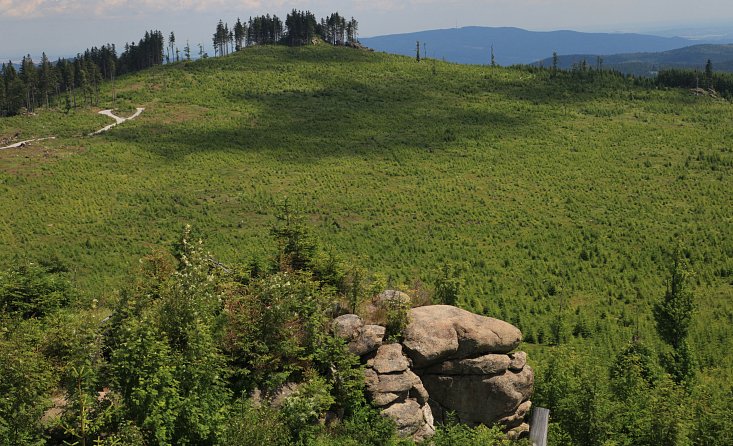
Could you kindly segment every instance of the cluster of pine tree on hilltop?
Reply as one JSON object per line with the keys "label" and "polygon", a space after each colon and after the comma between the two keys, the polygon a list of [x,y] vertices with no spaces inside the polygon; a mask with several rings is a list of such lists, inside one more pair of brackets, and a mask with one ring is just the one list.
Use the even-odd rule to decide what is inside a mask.
{"label": "cluster of pine tree on hilltop", "polygon": [[[151,30],[137,43],[125,44],[124,51],[118,56],[116,46],[112,43],[89,49],[71,59],[60,58],[53,64],[43,52],[39,65],[35,63],[30,55],[25,56],[18,67],[11,61],[0,66],[0,117],[17,115],[25,111],[32,112],[39,106],[63,106],[67,110],[82,105],[97,105],[99,101],[99,89],[103,80],[113,80],[117,76],[141,70],[167,62],[178,62],[182,59],[180,50],[177,46],[174,32],[170,33],[167,46],[162,31]],[[352,45],[357,42],[358,21],[352,17],[350,21],[336,12],[318,21],[312,12],[293,10],[287,16],[284,22],[275,15],[268,14],[251,18],[243,23],[239,18],[232,28],[220,20],[213,36],[214,56],[223,56],[252,45],[270,44],[307,45],[317,38],[334,45]],[[191,46],[187,41],[183,51],[183,60],[191,60]],[[198,44],[198,58],[208,57],[203,44]]]}

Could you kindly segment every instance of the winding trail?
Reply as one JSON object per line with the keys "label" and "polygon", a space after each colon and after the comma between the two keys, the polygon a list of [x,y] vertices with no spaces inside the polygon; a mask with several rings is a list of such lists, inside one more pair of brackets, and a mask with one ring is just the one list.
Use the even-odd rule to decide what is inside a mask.
{"label": "winding trail", "polygon": [[115,123],[109,125],[97,131],[90,134],[89,136],[93,136],[107,131],[116,126],[126,121],[131,120],[139,116],[145,109],[145,108],[138,107],[133,115],[127,118],[123,118],[115,115],[112,110],[103,110],[98,113],[104,115],[114,118]]}
{"label": "winding trail", "polygon": [[56,139],[56,137],[47,137],[45,138],[41,138],[22,141],[8,146],[2,147],[0,147],[0,150],[4,150],[8,149],[17,148],[23,147],[32,142],[39,141]]}
{"label": "winding trail", "polygon": [[[113,118],[116,122],[90,134],[88,136],[93,136],[105,132],[118,125],[126,121],[131,120],[139,116],[145,109],[145,108],[138,107],[133,115],[127,118],[123,118],[115,115],[111,109],[107,110],[103,110],[97,113]],[[0,147],[0,150],[2,150],[25,147],[27,144],[38,141],[57,139],[54,137],[47,137],[45,138],[41,138],[22,141],[4,147]]]}

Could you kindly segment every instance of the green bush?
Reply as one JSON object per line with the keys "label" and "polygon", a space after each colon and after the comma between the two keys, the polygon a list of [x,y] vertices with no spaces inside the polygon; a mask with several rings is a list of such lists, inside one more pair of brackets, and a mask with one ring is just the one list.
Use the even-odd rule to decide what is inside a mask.
{"label": "green bush", "polygon": [[41,417],[46,409],[50,407],[50,391],[53,385],[53,377],[50,364],[31,346],[15,340],[5,340],[5,335],[0,332],[0,445],[44,445],[41,422]]}
{"label": "green bush", "polygon": [[52,267],[47,268],[36,263],[27,263],[16,265],[7,272],[0,274],[0,309],[1,313],[16,315],[23,318],[39,318],[51,314],[64,306],[68,305],[72,298],[72,288],[64,272]]}
{"label": "green bush", "polygon": [[524,442],[513,442],[509,441],[499,427],[495,427],[489,428],[482,425],[472,428],[466,425],[453,422],[437,427],[435,436],[425,443],[430,446],[453,446],[457,445],[466,446],[503,446],[524,444]]}
{"label": "green bush", "polygon": [[250,400],[240,399],[232,405],[228,413],[229,417],[222,438],[221,444],[247,446],[262,446],[266,445],[279,446],[284,446],[291,443],[290,431],[277,410],[271,408],[267,405],[254,405]]}

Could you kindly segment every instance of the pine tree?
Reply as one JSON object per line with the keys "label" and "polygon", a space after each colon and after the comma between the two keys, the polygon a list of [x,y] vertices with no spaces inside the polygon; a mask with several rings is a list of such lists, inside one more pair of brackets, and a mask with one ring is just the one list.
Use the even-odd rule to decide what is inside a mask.
{"label": "pine tree", "polygon": [[246,37],[246,33],[245,26],[241,22],[241,21],[238,17],[234,28],[235,50],[238,51],[242,49],[244,45],[244,41]]}
{"label": "pine tree", "polygon": [[713,87],[713,67],[712,63],[710,59],[708,59],[705,68],[705,76],[708,86],[708,88],[712,89]]}
{"label": "pine tree", "polygon": [[0,117],[6,116],[7,112],[6,111],[7,107],[6,100],[6,95],[5,72],[5,65],[4,62],[0,68]]}
{"label": "pine tree", "polygon": [[173,31],[172,30],[169,36],[169,46],[168,44],[169,52],[169,61],[173,58],[173,54],[175,45],[175,36]]}
{"label": "pine tree", "polygon": [[40,91],[43,96],[46,107],[50,107],[49,97],[56,91],[56,78],[54,70],[44,51],[42,57],[39,72],[39,83]]}
{"label": "pine tree", "polygon": [[672,355],[665,360],[667,370],[677,382],[681,382],[691,377],[694,373],[694,365],[693,354],[688,341],[688,337],[695,310],[694,296],[689,288],[689,281],[693,274],[684,255],[681,247],[676,248],[664,298],[654,306],[654,314],[657,330],[662,340],[672,348]]}
{"label": "pine tree", "polygon": [[28,112],[33,112],[35,105],[35,97],[38,86],[38,74],[36,68],[30,55],[28,55],[23,58],[20,69],[20,78],[23,83],[25,91],[25,105]]}

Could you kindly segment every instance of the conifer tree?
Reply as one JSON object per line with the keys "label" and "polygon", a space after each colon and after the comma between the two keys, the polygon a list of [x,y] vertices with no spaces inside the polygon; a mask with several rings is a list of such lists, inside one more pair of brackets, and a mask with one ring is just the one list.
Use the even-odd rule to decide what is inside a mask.
{"label": "conifer tree", "polygon": [[35,97],[37,89],[38,75],[36,68],[30,55],[28,55],[23,58],[21,65],[19,74],[25,90],[25,105],[28,112],[33,112],[35,103]]}
{"label": "conifer tree", "polygon": [[40,91],[43,96],[46,107],[50,107],[49,97],[56,91],[56,76],[53,68],[44,51],[42,55],[41,63],[39,73],[39,81]]}
{"label": "conifer tree", "polygon": [[713,87],[713,67],[712,63],[710,59],[708,59],[705,68],[705,76],[708,86],[708,88],[712,89]]}
{"label": "conifer tree", "polygon": [[175,36],[173,31],[172,30],[169,36],[169,42],[168,46],[169,50],[169,62],[173,58],[173,54],[175,45]]}
{"label": "conifer tree", "polygon": [[238,18],[233,30],[234,32],[235,50],[238,51],[242,49],[244,45],[244,41],[246,37],[246,31],[244,26],[239,18]]}
{"label": "conifer tree", "polygon": [[665,360],[667,370],[677,382],[681,382],[691,377],[694,373],[694,362],[692,350],[688,342],[689,332],[696,307],[694,301],[694,297],[689,287],[689,281],[693,274],[681,247],[677,247],[674,256],[666,291],[663,299],[655,305],[654,315],[658,332],[662,340],[672,348],[672,355]]}

